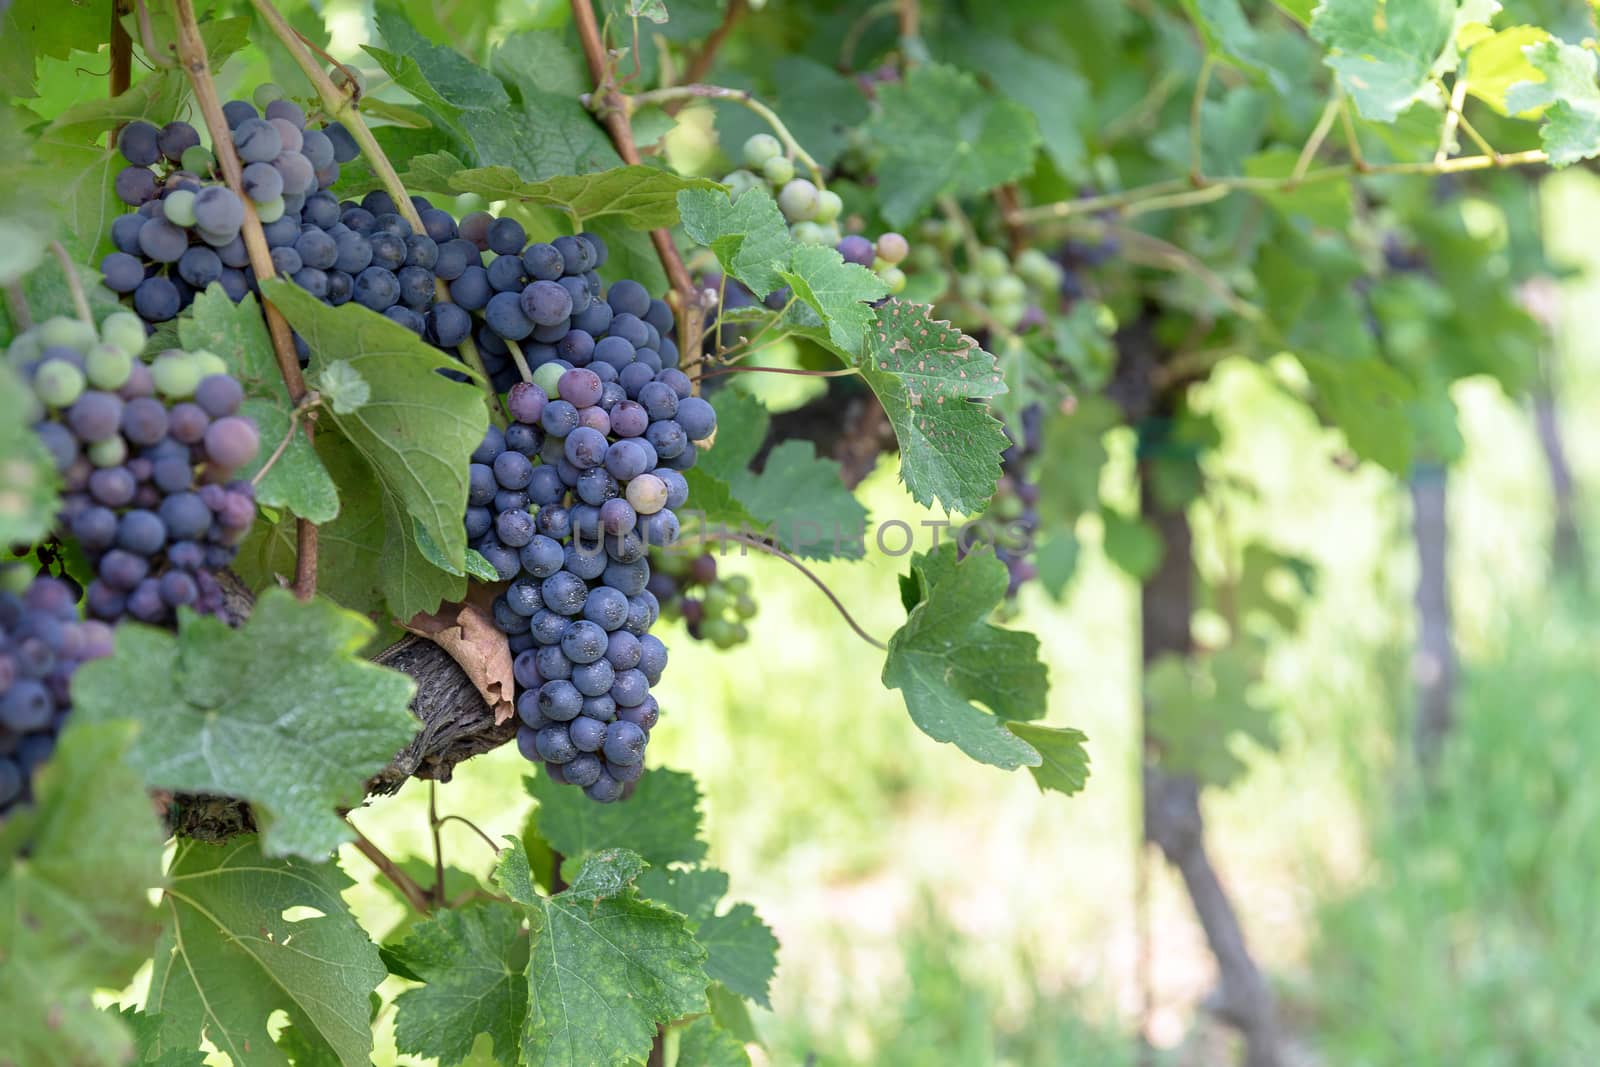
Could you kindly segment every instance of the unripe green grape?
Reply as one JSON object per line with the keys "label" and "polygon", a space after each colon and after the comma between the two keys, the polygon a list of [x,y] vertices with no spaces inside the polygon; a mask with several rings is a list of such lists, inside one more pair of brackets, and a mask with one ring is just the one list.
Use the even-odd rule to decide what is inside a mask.
{"label": "unripe green grape", "polygon": [[57,316],[48,320],[39,327],[39,342],[42,348],[57,346],[69,347],[81,352],[85,351],[98,340],[95,327],[77,319],[65,316]]}
{"label": "unripe green grape", "polygon": [[1035,248],[1028,248],[1019,255],[1015,264],[1016,271],[1026,281],[1038,289],[1052,291],[1059,287],[1063,273],[1061,267],[1040,250]]}
{"label": "unripe green grape", "polygon": [[875,245],[876,254],[891,265],[897,265],[905,259],[910,250],[909,244],[904,236],[896,232],[890,231],[879,236]]}
{"label": "unripe green grape", "polygon": [[199,369],[201,378],[217,375],[227,375],[231,373],[227,363],[221,356],[209,350],[199,349],[189,354]]}
{"label": "unripe green grape", "polygon": [[728,612],[732,606],[732,598],[719,582],[708,587],[702,601],[708,621],[722,619]]}
{"label": "unripe green grape", "polygon": [[454,202],[455,209],[454,213],[459,216],[487,209],[490,203],[480,194],[472,193],[465,193],[457,196]]}
{"label": "unripe green grape", "polygon": [[749,170],[740,169],[731,172],[722,179],[722,183],[728,187],[730,198],[735,201],[746,192],[764,185],[761,179]]}
{"label": "unripe green grape", "polygon": [[213,171],[215,166],[215,158],[211,150],[201,145],[195,145],[183,150],[180,165],[183,170],[201,177],[209,176]]}
{"label": "unripe green grape", "polygon": [[252,100],[256,107],[264,111],[269,104],[277,100],[285,99],[286,95],[283,89],[274,83],[267,82],[257,86],[252,94]]}
{"label": "unripe green grape", "polygon": [[42,347],[37,327],[25,331],[14,338],[6,352],[8,359],[13,366],[21,366],[38,360]]}
{"label": "unripe green grape", "polygon": [[818,208],[813,220],[824,225],[832,223],[839,218],[843,210],[843,202],[841,197],[836,193],[830,190],[820,190],[818,196]]}
{"label": "unripe green grape", "polygon": [[97,389],[105,391],[116,391],[126,384],[132,372],[133,358],[124,348],[113,344],[101,343],[91,348],[85,359],[85,369],[89,382]]}
{"label": "unripe green grape", "polygon": [[808,245],[821,245],[827,243],[825,234],[822,227],[813,222],[803,221],[794,224],[790,229],[792,238],[798,243]]}
{"label": "unripe green grape", "polygon": [[40,401],[51,408],[65,408],[75,402],[83,392],[86,384],[85,375],[81,369],[62,359],[50,359],[41,364],[34,375],[33,388]]}
{"label": "unripe green grape", "polygon": [[1021,303],[1026,299],[1027,291],[1025,283],[1016,274],[1006,274],[989,282],[988,289],[991,302],[999,304]]}
{"label": "unripe green grape", "polygon": [[701,628],[702,637],[721,650],[727,650],[738,643],[736,626],[719,615],[712,614],[708,609],[706,619]]}
{"label": "unripe green grape", "polygon": [[740,619],[745,620],[752,618],[757,614],[758,608],[756,601],[750,595],[741,595],[736,598],[735,605],[735,613]]}
{"label": "unripe green grape", "polygon": [[822,236],[821,243],[831,247],[836,246],[842,239],[843,235],[838,226],[832,223],[819,226]]}
{"label": "unripe green grape", "polygon": [[113,434],[110,438],[87,445],[85,454],[93,466],[102,468],[118,466],[127,460],[127,445],[121,434]]}
{"label": "unripe green grape", "polygon": [[722,583],[729,592],[736,596],[745,596],[751,593],[751,584],[748,576],[740,574],[726,576]]}
{"label": "unripe green grape", "polygon": [[938,270],[940,266],[940,258],[937,249],[929,245],[919,243],[912,248],[907,264],[913,271],[925,273]]}
{"label": "unripe green grape", "polygon": [[278,220],[283,216],[285,209],[284,199],[280,196],[264,203],[255,204],[257,216],[263,224],[269,224]]}
{"label": "unripe green grape", "polygon": [[886,284],[891,295],[896,295],[903,291],[908,283],[907,275],[898,267],[891,266],[884,271],[880,272],[879,276]]}
{"label": "unripe green grape", "polygon": [[1013,328],[1017,326],[1026,314],[1027,309],[1025,304],[1016,303],[1014,304],[991,304],[988,309],[990,314],[1002,325],[1008,328]]}
{"label": "unripe green grape", "polygon": [[989,279],[997,279],[1009,273],[1011,265],[1009,259],[1003,251],[997,248],[989,247],[981,249],[974,267],[979,275]]}
{"label": "unripe green grape", "polygon": [[751,168],[763,167],[768,161],[782,154],[782,145],[775,136],[767,133],[758,133],[748,138],[742,147],[742,157]]}
{"label": "unripe green grape", "polygon": [[162,352],[151,366],[152,379],[158,392],[163,396],[173,399],[182,399],[192,396],[203,375],[199,362],[186,353],[175,349]]}
{"label": "unripe green grape", "polygon": [[143,323],[135,313],[128,311],[117,311],[108,316],[101,324],[100,331],[103,342],[116,347],[131,357],[137,357],[143,352],[147,337]]}
{"label": "unripe green grape", "polygon": [[163,199],[162,204],[166,219],[177,226],[187,228],[194,227],[196,220],[194,209],[196,194],[186,189],[179,189],[171,192]]}
{"label": "unripe green grape", "polygon": [[819,204],[819,191],[813,183],[805,179],[795,179],[785,184],[778,197],[778,205],[785,216],[791,223],[807,221],[815,217]]}
{"label": "unripe green grape", "polygon": [[796,169],[794,163],[786,157],[780,155],[768,159],[762,166],[762,174],[770,182],[775,185],[781,185],[795,178]]}
{"label": "unripe green grape", "polygon": [[970,303],[983,303],[985,296],[985,285],[981,277],[971,274],[963,274],[958,276],[957,283],[957,291],[962,299]]}
{"label": "unripe green grape", "polygon": [[544,391],[548,398],[555,399],[559,397],[558,383],[564,371],[560,365],[552,362],[543,365],[533,370],[533,384],[537,386]]}

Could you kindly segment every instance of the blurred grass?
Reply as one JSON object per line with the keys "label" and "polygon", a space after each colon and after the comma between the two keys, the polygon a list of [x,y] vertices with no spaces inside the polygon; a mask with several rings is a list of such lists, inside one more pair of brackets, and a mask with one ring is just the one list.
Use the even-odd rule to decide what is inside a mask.
{"label": "blurred grass", "polygon": [[[1549,482],[1525,410],[1481,382],[1457,389],[1469,452],[1452,476],[1452,572],[1466,719],[1437,808],[1421,815],[1404,781],[1414,567],[1403,489],[1377,471],[1340,469],[1341,442],[1283,395],[1279,369],[1225,362],[1204,394],[1230,441],[1210,472],[1252,488],[1227,495],[1227,534],[1309,557],[1320,572],[1301,632],[1272,649],[1266,687],[1282,709],[1279,753],[1247,752],[1253,772],[1233,790],[1206,797],[1213,857],[1234,893],[1255,951],[1279,979],[1312,1062],[1334,1064],[1545,1064],[1595,1062],[1598,983],[1584,967],[1597,934],[1589,888],[1600,842],[1600,788],[1586,772],[1599,752],[1593,604],[1562,609],[1548,582]],[[734,898],[752,900],[783,940],[765,1063],[818,1064],[1119,1065],[1128,1061],[1139,996],[1134,976],[1136,590],[1102,560],[1089,527],[1081,571],[1063,605],[1025,589],[1014,625],[1039,634],[1053,679],[1047,720],[1087,730],[1094,774],[1080,798],[1039,794],[1029,777],[983,768],[920,734],[878,679],[882,655],[852,636],[806,581],[773,559],[728,557],[723,567],[751,575],[761,605],[749,646],[721,655],[674,632],[652,762],[691,770],[702,783],[712,861],[731,872]],[[1193,1022],[1214,970],[1179,885],[1157,863],[1152,902],[1156,1041],[1188,1064],[1227,1062]],[[1600,476],[1600,429],[1577,414],[1600,403],[1600,286],[1577,281],[1567,291],[1562,393],[1573,461],[1584,484]],[[440,793],[441,809],[469,814],[494,836],[518,831],[528,805],[513,751],[465,764]],[[895,584],[905,560],[880,557],[817,568],[869,631],[886,638],[903,617]],[[1572,171],[1550,182],[1553,251],[1595,268],[1599,202],[1596,180]],[[369,834],[396,853],[426,856],[426,788],[416,784],[356,817]],[[864,485],[875,520],[931,520],[896,484],[892,462]],[[354,903],[381,930],[403,913],[353,853]],[[444,831],[451,861],[483,873],[492,859],[483,843],[455,824]],[[1129,441],[1117,440],[1110,486],[1127,486]],[[1216,518],[1200,514],[1203,559]],[[1589,505],[1590,531],[1600,530],[1600,506]]]}

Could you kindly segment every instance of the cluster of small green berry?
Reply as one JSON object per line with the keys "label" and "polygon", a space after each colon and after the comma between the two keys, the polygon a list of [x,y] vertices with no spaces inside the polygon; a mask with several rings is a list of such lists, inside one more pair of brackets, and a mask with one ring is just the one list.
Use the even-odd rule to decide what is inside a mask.
{"label": "cluster of small green berry", "polygon": [[998,247],[968,244],[962,223],[935,219],[923,223],[919,243],[906,264],[914,275],[945,273],[951,284],[937,302],[941,313],[963,329],[982,329],[996,324],[1008,330],[1018,330],[1043,317],[1043,310],[1058,305],[1065,272],[1062,266],[1040,249],[1028,247],[1014,258]]}
{"label": "cluster of small green berry", "polygon": [[691,637],[707,641],[724,651],[746,642],[750,636],[746,623],[757,614],[758,606],[751,593],[749,578],[743,575],[719,576],[716,558],[707,553],[692,557],[681,553],[662,552],[658,554],[648,588],[660,600],[662,617],[666,619],[682,618]]}

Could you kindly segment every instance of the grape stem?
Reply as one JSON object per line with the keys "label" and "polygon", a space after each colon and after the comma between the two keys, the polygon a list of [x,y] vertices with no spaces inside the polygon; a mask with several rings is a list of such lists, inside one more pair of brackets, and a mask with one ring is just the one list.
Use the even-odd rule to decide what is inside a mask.
{"label": "grape stem", "polygon": [[[571,0],[571,9],[591,78],[596,87],[591,106],[606,129],[618,154],[627,165],[638,165],[641,161],[633,135],[626,99],[617,89],[614,75],[608,64],[608,54],[590,0]],[[651,240],[672,288],[678,322],[680,352],[683,358],[699,360],[704,317],[710,306],[690,275],[669,228],[650,230]]]}
{"label": "grape stem", "polygon": [[621,103],[629,115],[639,107],[692,98],[723,100],[742,105],[763,119],[770,127],[784,147],[787,156],[805,166],[818,189],[824,189],[826,185],[822,170],[817,162],[799,143],[776,112],[747,91],[699,83],[665,87],[623,97]]}
{"label": "grape stem", "polygon": [[313,390],[291,411],[289,426],[284,436],[271,455],[251,479],[251,485],[257,487],[285,451],[297,430],[301,417],[320,405],[322,400],[319,392]]}
{"label": "grape stem", "polygon": [[460,822],[469,828],[497,855],[501,851],[500,847],[484,830],[471,820],[459,814],[446,814],[438,817],[438,825],[442,826],[446,823],[453,821]]}
{"label": "grape stem", "polygon": [[[267,242],[253,203],[243,190],[242,169],[212,76],[204,43],[198,28],[192,0],[173,0],[173,10],[177,31],[177,50],[212,140],[214,153],[228,186],[245,208],[241,234],[257,281],[266,281],[276,276]],[[262,304],[277,364],[291,403],[298,407],[308,395],[289,325],[279,310],[265,299]],[[297,519],[297,555],[293,591],[297,598],[308,601],[316,594],[318,545],[316,526],[303,518]],[[308,441],[312,435],[312,420],[306,420],[304,426]]]}
{"label": "grape stem", "polygon": [[840,600],[819,576],[782,548],[752,536],[727,531],[702,533],[701,538],[708,541],[724,541],[738,543],[784,560],[808,578],[829,600],[850,628],[863,640],[880,650],[887,651],[888,646],[871,635],[856,621]]}
{"label": "grape stem", "polygon": [[1224,199],[1238,191],[1284,192],[1300,186],[1364,175],[1408,175],[1429,176],[1549,164],[1549,154],[1542,149],[1457,157],[1438,162],[1431,160],[1373,164],[1358,160],[1311,170],[1297,178],[1234,176],[1205,179],[1205,184],[1196,189],[1189,178],[1167,179],[1110,194],[1060,201],[1017,210],[1008,220],[1023,225],[1037,225],[1082,214],[1105,212],[1132,216]]}
{"label": "grape stem", "polygon": [[436,796],[437,782],[429,779],[428,788],[428,815],[434,858],[435,884],[433,888],[432,897],[436,906],[442,906],[445,902],[445,869],[440,828],[441,824],[437,811]]}
{"label": "grape stem", "polygon": [[84,287],[70,256],[59,240],[51,240],[50,245],[51,251],[61,266],[77,317],[83,322],[92,327],[96,325]]}
{"label": "grape stem", "polygon": [[163,54],[157,47],[146,0],[134,0],[136,15],[140,33],[141,45],[150,63],[157,67],[164,68],[172,65],[171,59]]}
{"label": "grape stem", "polygon": [[530,383],[534,380],[532,372],[518,343],[508,338],[503,338],[504,342],[509,349],[522,381]]}
{"label": "grape stem", "polygon": [[834,378],[851,376],[860,373],[856,368],[844,368],[832,370],[818,370],[739,364],[725,367],[700,374],[698,378],[703,379],[738,373],[766,373],[781,374],[819,378]]}
{"label": "grape stem", "polygon": [[357,828],[350,824],[355,837],[353,845],[401,894],[404,899],[421,915],[429,915],[433,909],[430,895],[413,879]]}
{"label": "grape stem", "polygon": [[[312,54],[313,45],[288,22],[269,0],[251,0],[252,5],[293,59],[316,92],[330,118],[341,123],[351,134],[385,190],[395,202],[396,210],[411,226],[416,233],[425,233],[425,227],[400,177],[362,117],[358,107],[359,87],[346,66],[330,59],[349,83],[349,91],[341,89],[322,69]],[[493,384],[470,335],[457,346],[464,360],[477,374],[492,418],[500,422],[501,414]],[[435,279],[435,301],[441,303],[450,303],[449,286],[441,279]]]}
{"label": "grape stem", "polygon": [[4,286],[4,291],[9,314],[16,332],[21,332],[32,327],[33,321],[21,285],[19,283]]}
{"label": "grape stem", "polygon": [[[130,10],[128,0],[115,0],[111,8],[109,35],[109,94],[113,99],[127,91],[131,84],[131,61],[132,41],[120,18]],[[111,129],[110,142],[115,144],[123,124],[119,123]]]}

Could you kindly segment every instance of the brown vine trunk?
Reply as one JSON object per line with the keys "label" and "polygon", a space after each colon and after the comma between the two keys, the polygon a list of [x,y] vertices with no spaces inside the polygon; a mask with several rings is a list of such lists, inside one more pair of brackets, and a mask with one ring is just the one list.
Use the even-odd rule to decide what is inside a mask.
{"label": "brown vine trunk", "polygon": [[[1251,955],[1234,905],[1207,852],[1198,783],[1190,776],[1170,773],[1161,767],[1145,721],[1146,740],[1143,791],[1145,841],[1156,846],[1181,876],[1218,968],[1219,986],[1207,1003],[1208,1010],[1240,1032],[1245,1045],[1244,1067],[1282,1067],[1281,1044],[1273,993]],[[1140,515],[1158,534],[1164,552],[1158,568],[1141,585],[1141,661],[1146,668],[1165,654],[1189,655],[1192,651],[1191,622],[1194,606],[1194,558],[1191,527],[1185,509],[1168,508],[1157,499],[1146,463],[1139,466]],[[1133,421],[1174,416],[1182,393],[1178,387],[1155,394],[1150,373],[1163,356],[1149,323],[1141,321],[1119,335],[1119,371],[1110,391]]]}
{"label": "brown vine trunk", "polygon": [[1448,577],[1448,474],[1444,467],[1433,464],[1417,464],[1409,483],[1413,509],[1413,533],[1419,568],[1415,599],[1418,634],[1412,667],[1418,688],[1412,739],[1417,759],[1425,774],[1433,772],[1454,722],[1458,666],[1452,634],[1450,595]]}

